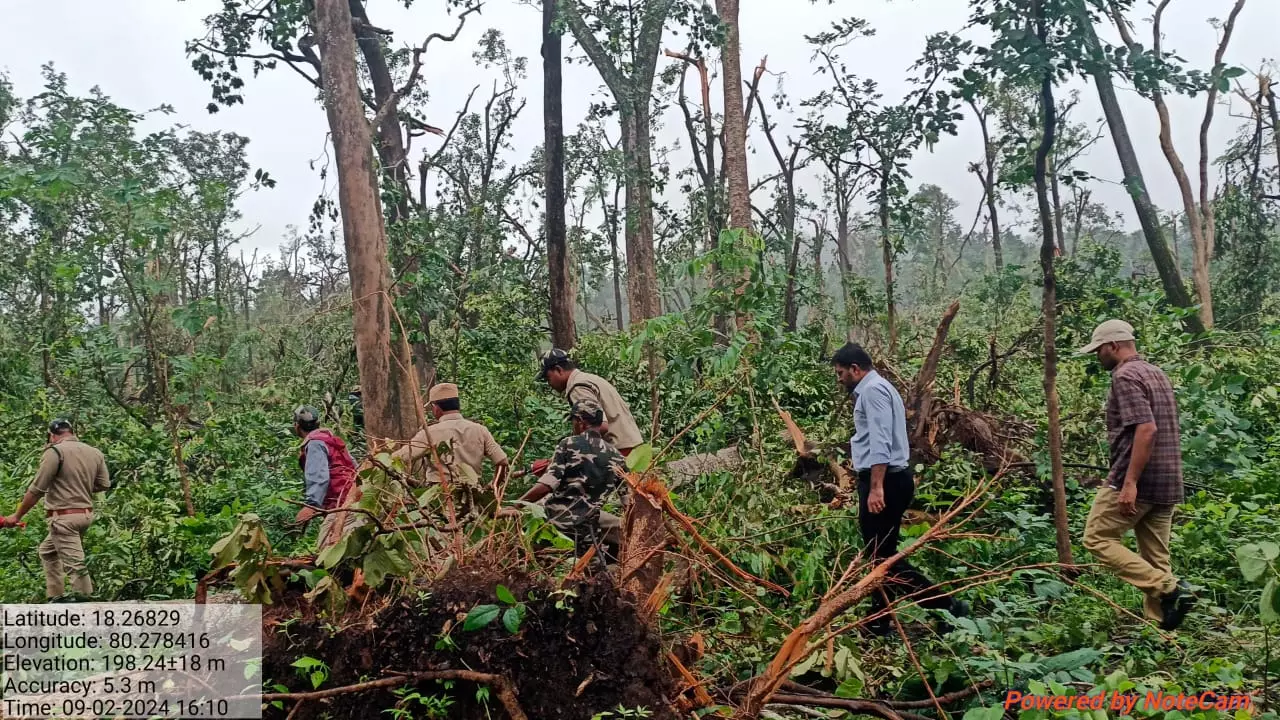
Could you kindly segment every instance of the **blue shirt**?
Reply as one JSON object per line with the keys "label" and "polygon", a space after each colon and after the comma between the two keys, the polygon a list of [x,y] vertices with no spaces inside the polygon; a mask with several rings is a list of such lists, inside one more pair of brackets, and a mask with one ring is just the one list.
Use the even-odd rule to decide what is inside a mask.
{"label": "blue shirt", "polygon": [[897,390],[873,369],[853,389],[855,432],[850,441],[851,455],[854,469],[858,471],[868,470],[876,465],[886,465],[891,469],[905,469],[909,463],[909,449],[904,404]]}

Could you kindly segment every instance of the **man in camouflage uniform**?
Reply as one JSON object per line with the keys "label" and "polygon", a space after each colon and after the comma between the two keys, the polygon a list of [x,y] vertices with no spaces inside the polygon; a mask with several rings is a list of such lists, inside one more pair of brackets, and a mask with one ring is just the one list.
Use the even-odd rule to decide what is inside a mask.
{"label": "man in camouflage uniform", "polygon": [[[605,497],[621,486],[624,456],[604,438],[605,413],[598,403],[588,399],[575,402],[569,416],[573,422],[574,434],[559,442],[547,472],[519,501],[533,503],[545,497],[546,514],[549,521],[575,542],[575,554],[581,559],[592,546],[597,548],[589,568],[593,572],[605,568],[600,547],[603,531],[600,525],[602,505]],[[499,517],[518,516],[519,510],[508,507],[499,513]]]}
{"label": "man in camouflage uniform", "polygon": [[[430,410],[436,422],[421,430],[404,446],[396,450],[394,456],[416,471],[415,465],[421,464],[429,485],[441,482],[430,451],[431,446],[444,446],[440,459],[454,487],[455,509],[459,519],[480,515],[493,501],[492,493],[485,493],[486,489],[496,486],[508,469],[510,459],[488,429],[481,424],[465,418],[461,413],[458,386],[452,383],[439,383],[430,388],[428,399]],[[486,457],[492,461],[495,471],[493,483],[488,485],[482,482],[483,462]]]}

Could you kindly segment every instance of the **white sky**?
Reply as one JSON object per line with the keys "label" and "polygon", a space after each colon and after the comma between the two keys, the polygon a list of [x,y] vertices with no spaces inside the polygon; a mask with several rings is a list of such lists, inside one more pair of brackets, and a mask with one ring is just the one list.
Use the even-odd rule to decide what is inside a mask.
{"label": "white sky", "polygon": [[[277,188],[247,195],[242,202],[246,228],[260,227],[246,247],[275,248],[287,225],[303,226],[322,183],[309,162],[324,155],[327,122],[310,86],[284,66],[247,81],[244,104],[209,115],[210,90],[190,67],[183,43],[203,34],[202,19],[222,3],[218,0],[8,0],[5,22],[0,25],[0,68],[10,76],[20,97],[40,91],[39,66],[50,61],[69,76],[74,92],[99,86],[118,103],[137,111],[169,103],[178,111],[165,120],[208,131],[231,131],[248,136],[250,166],[267,170],[278,182]],[[803,36],[824,30],[831,21],[850,14],[864,17],[878,30],[875,37],[857,41],[845,54],[853,72],[878,80],[890,101],[903,93],[908,70],[931,32],[961,29],[969,14],[966,0],[839,0],[835,6],[810,4],[807,0],[741,0],[742,60],[746,77],[765,54],[771,71],[782,74],[793,104],[823,89]],[[502,29],[513,53],[529,58],[529,76],[521,90],[530,101],[514,130],[519,162],[541,142],[540,9],[514,0],[487,0],[483,13],[470,18],[460,38],[452,45],[432,44],[423,76],[431,97],[429,121],[447,127],[473,85],[488,88],[494,77],[473,63],[470,55],[485,28]],[[923,152],[912,165],[914,184],[937,183],[961,202],[956,218],[967,229],[981,194],[976,178],[965,169],[983,153],[975,123],[967,119],[958,138],[944,138],[932,154]],[[1217,35],[1205,19],[1228,13],[1230,0],[1182,0],[1172,5],[1165,19],[1166,47],[1178,51],[1193,68],[1209,69]],[[1122,88],[1127,117],[1157,203],[1169,210],[1179,205],[1176,187],[1156,141],[1156,120],[1151,104]],[[407,11],[400,0],[372,0],[369,15],[374,25],[395,30],[397,45],[417,44],[430,31],[451,31],[456,22],[444,12],[444,0],[419,0]],[[1242,15],[1226,62],[1254,69],[1274,53],[1274,39],[1280,27],[1280,1],[1251,0]],[[1132,205],[1117,181],[1121,175],[1108,137],[1080,165],[1104,181],[1094,185],[1094,197],[1131,217]],[[603,92],[596,72],[585,64],[565,67],[565,127],[572,132],[590,102]],[[1172,101],[1175,141],[1189,166],[1194,164],[1203,99]],[[775,164],[761,134],[749,159],[753,178],[771,174]],[[1219,108],[1212,145],[1215,156],[1238,124],[1226,106]],[[667,109],[659,144],[683,143],[684,134],[678,110]],[[1092,88],[1082,86],[1084,100],[1075,120],[1097,119],[1100,115]],[[772,113],[781,136],[794,132],[791,118]],[[683,43],[668,30],[663,46],[681,50]],[[1150,44],[1150,26],[1144,22],[1137,27],[1138,38]],[[761,90],[772,95],[775,80],[766,77]],[[713,90],[713,104],[719,107],[721,90]],[[804,184],[816,192],[817,184],[811,177]],[[432,149],[438,139],[419,139]],[[566,38],[566,52],[579,53]],[[767,189],[755,201],[765,206]],[[662,57],[659,68],[674,61]]]}

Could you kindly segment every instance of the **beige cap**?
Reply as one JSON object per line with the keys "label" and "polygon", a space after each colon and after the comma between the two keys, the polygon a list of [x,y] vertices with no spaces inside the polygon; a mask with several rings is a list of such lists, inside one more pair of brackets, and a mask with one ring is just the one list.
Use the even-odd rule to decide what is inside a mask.
{"label": "beige cap", "polygon": [[458,398],[459,394],[457,385],[452,383],[442,383],[434,385],[430,390],[428,398],[430,402],[434,403],[439,401]]}
{"label": "beige cap", "polygon": [[1102,345],[1113,342],[1135,341],[1134,328],[1127,322],[1115,319],[1102,322],[1093,332],[1091,342],[1078,350],[1078,354],[1092,354]]}

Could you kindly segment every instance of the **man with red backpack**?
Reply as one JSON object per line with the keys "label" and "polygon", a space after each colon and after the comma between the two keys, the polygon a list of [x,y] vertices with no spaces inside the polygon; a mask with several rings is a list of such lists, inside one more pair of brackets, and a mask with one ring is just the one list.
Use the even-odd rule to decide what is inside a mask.
{"label": "man with red backpack", "polygon": [[[328,429],[320,427],[318,411],[308,405],[295,409],[293,432],[304,441],[299,450],[299,463],[305,475],[304,493],[306,505],[298,512],[296,523],[305,524],[318,514],[320,510],[331,511],[341,508],[355,485],[355,463],[344,442]],[[346,523],[347,512],[327,512],[320,530],[318,547],[322,549],[334,544],[339,540]]]}

